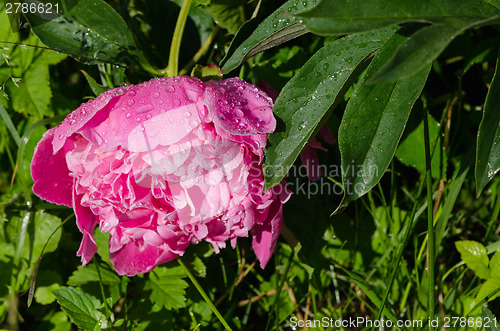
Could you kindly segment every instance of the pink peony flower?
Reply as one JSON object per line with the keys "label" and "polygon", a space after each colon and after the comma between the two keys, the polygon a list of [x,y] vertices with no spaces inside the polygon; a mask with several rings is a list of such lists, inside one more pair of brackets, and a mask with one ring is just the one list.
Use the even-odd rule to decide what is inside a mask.
{"label": "pink peony flower", "polygon": [[280,232],[282,219],[282,205],[290,196],[282,184],[264,193],[262,171],[263,151],[268,134],[274,131],[276,123],[272,113],[272,100],[260,89],[237,78],[203,83],[200,79],[189,77],[157,78],[135,86],[120,87],[106,91],[94,100],[88,101],[66,117],[62,124],[46,132],[36,148],[31,167],[34,193],[45,200],[74,208],[78,227],[84,235],[78,254],[85,266],[97,251],[93,233],[96,226],[103,232],[110,232],[109,247],[111,260],[118,274],[130,276],[151,271],[156,266],[182,255],[188,246],[204,240],[210,243],[216,252],[225,247],[229,239],[234,249],[237,237],[253,236],[253,248],[263,269],[269,260]]}

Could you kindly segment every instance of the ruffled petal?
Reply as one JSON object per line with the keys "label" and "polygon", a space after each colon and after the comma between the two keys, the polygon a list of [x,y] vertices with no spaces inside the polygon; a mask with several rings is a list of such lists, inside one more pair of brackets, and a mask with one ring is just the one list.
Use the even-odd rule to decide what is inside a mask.
{"label": "ruffled petal", "polygon": [[69,207],[73,207],[72,196],[74,179],[69,175],[69,171],[65,157],[66,153],[74,148],[74,141],[72,138],[66,140],[63,146],[54,154],[52,144],[56,129],[51,129],[46,132],[41,140],[36,147],[34,153],[31,165],[31,175],[34,181],[33,192],[38,196],[50,202],[60,205],[64,205]]}

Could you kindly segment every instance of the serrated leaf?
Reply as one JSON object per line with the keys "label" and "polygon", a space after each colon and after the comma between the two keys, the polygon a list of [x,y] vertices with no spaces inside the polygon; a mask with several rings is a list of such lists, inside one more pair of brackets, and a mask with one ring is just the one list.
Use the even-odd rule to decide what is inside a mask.
{"label": "serrated leaf", "polygon": [[475,176],[476,180],[476,196],[478,196],[486,185],[495,175],[500,169],[500,111],[497,110],[500,103],[500,79],[499,75],[500,67],[500,55],[497,59],[496,69],[486,98],[482,119],[479,127],[477,139]]}
{"label": "serrated leaf", "polygon": [[384,45],[378,52],[358,84],[347,105],[339,130],[339,145],[341,156],[342,179],[344,188],[344,199],[342,203],[344,206],[365,194],[378,183],[391,161],[394,155],[412,108],[423,88],[430,70],[430,65],[416,74],[396,82],[383,83],[372,85],[366,84],[378,71],[387,59],[391,57],[394,51],[406,39],[398,30]]}
{"label": "serrated leaf", "polygon": [[102,0],[78,0],[72,9],[57,18],[42,23],[38,17],[28,16],[32,23],[33,31],[45,45],[56,50],[70,53],[74,57],[85,63],[95,63],[103,61],[118,64],[126,63],[125,55],[126,51],[135,49],[135,43],[126,23],[122,18],[112,7]]}
{"label": "serrated leaf", "polygon": [[69,287],[62,287],[52,292],[56,298],[56,299],[66,313],[70,318],[72,322],[82,329],[93,330],[101,321],[105,316],[97,310],[101,307],[100,301],[96,298],[82,291],[81,289]]}
{"label": "serrated leaf", "polygon": [[[92,263],[85,267],[81,266],[78,267],[69,278],[67,284],[73,286],[80,286],[87,283],[92,282],[100,282],[99,275],[96,264]],[[107,285],[118,284],[120,283],[120,279],[116,272],[102,266],[99,266],[99,270],[102,282],[102,283]]]}
{"label": "serrated leaf", "polygon": [[32,114],[36,116],[36,118],[41,119],[46,114],[52,94],[50,87],[49,74],[48,66],[46,64],[35,61],[30,68],[24,75],[18,85],[20,87],[11,87],[9,90],[9,94],[12,100],[12,107],[15,111],[26,114]]}
{"label": "serrated leaf", "polygon": [[500,14],[499,9],[483,1],[475,0],[465,0],[457,1],[453,0],[425,1],[421,2],[393,0],[374,0],[370,1],[360,0],[323,0],[313,9],[296,14],[301,18],[304,25],[312,32],[323,35],[352,33],[376,30],[396,24],[414,22],[439,23],[458,26],[484,20]]}
{"label": "serrated leaf", "polygon": [[462,259],[467,266],[469,268],[475,272],[476,276],[482,279],[486,279],[490,278],[489,260],[487,254],[486,249],[480,242],[471,241],[465,240],[467,241],[459,241],[455,242],[455,245],[460,254]]}
{"label": "serrated leaf", "polygon": [[372,52],[378,48],[394,33],[395,29],[392,28],[377,32],[348,36],[328,44],[321,48],[284,87],[275,103],[273,111],[284,123],[284,128],[279,126],[275,132],[269,135],[269,144],[265,151],[265,162],[264,166],[265,186],[264,191],[276,185],[282,180],[312,136],[318,126],[339,97],[343,96],[343,90],[347,87],[346,83],[360,63]]}
{"label": "serrated leaf", "polygon": [[150,297],[150,299],[155,305],[165,307],[167,310],[181,308],[186,306],[186,301],[184,289],[188,287],[188,283],[183,280],[185,273],[181,267],[175,267],[171,268],[163,267],[156,267],[149,275],[149,279],[146,283],[144,290],[152,290]]}
{"label": "serrated leaf", "polygon": [[235,36],[225,57],[221,62],[222,69],[225,74],[229,73],[247,59],[267,49],[274,47],[292,39],[307,33],[306,29],[298,23],[298,20],[291,15],[310,8],[314,7],[314,2],[290,0],[277,9],[257,26],[258,21],[255,19],[248,22],[243,25]]}

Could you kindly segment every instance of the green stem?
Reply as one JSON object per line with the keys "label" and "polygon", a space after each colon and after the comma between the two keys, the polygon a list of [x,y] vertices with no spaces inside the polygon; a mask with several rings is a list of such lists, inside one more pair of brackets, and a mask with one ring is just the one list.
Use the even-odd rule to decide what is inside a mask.
{"label": "green stem", "polygon": [[[411,234],[413,229],[413,224],[415,217],[417,209],[419,198],[423,189],[425,179],[423,176],[419,185],[418,192],[414,203],[412,209],[410,217],[409,222],[405,231],[403,243],[400,245],[394,266],[392,270],[388,284],[381,304],[377,315],[376,320],[380,320],[382,316],[384,308],[386,303],[394,281],[404,251],[408,243]],[[375,328],[375,324],[370,330],[374,331],[376,327]]]}
{"label": "green stem", "polygon": [[179,55],[182,37],[187,19],[189,12],[191,6],[192,0],[184,0],[177,20],[171,44],[168,65],[165,69],[161,71],[164,74],[169,77],[178,76]]}
{"label": "green stem", "polygon": [[[434,318],[434,308],[435,304],[434,291],[435,284],[434,275],[435,253],[435,243],[433,219],[432,189],[431,158],[429,136],[428,116],[426,108],[424,106],[424,129],[425,151],[426,169],[427,191],[427,200],[428,222],[428,276],[429,280],[428,297],[428,318]],[[430,324],[427,329],[432,330]]]}
{"label": "green stem", "polygon": [[211,300],[205,292],[194,276],[192,274],[185,264],[184,264],[180,258],[177,259],[177,260],[180,266],[183,268],[187,275],[205,301],[209,306],[214,314],[215,314],[226,330],[230,331],[232,330],[225,320],[214,305]]}
{"label": "green stem", "polygon": [[272,317],[275,316],[275,327],[276,331],[278,329],[279,321],[278,307],[279,305],[279,298],[283,287],[288,275],[294,255],[294,248],[290,246],[291,250],[288,261],[286,266],[282,277],[276,290],[276,296],[274,301],[273,306],[269,315],[266,327],[266,331],[270,329]]}

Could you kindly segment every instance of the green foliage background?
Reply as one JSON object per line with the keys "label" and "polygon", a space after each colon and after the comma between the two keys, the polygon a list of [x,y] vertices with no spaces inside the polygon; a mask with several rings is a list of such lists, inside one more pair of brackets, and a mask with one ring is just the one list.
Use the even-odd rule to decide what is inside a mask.
{"label": "green foliage background", "polygon": [[[495,176],[500,168],[500,101],[499,62],[500,2],[496,0],[427,1],[391,0],[301,0],[275,1],[197,0],[191,4],[181,40],[175,29],[183,1],[148,0],[120,1],[89,0],[49,1],[62,11],[52,18],[31,12],[6,15],[14,2],[6,0],[0,7],[0,29],[0,328],[19,330],[102,330],[290,329],[296,321],[357,318],[423,321],[422,328],[434,328],[426,322],[438,318],[442,329],[447,317],[461,317],[449,322],[450,329],[498,330],[500,279],[500,178]],[[55,125],[87,99],[123,83],[132,84],[174,72],[188,75],[195,64],[218,64],[226,77],[236,76],[254,83],[264,80],[280,93],[273,109],[279,124],[265,151],[266,189],[278,184],[291,168],[300,165],[299,154],[326,124],[338,142],[317,153],[325,171],[320,181],[312,183],[292,170],[286,179],[295,194],[284,208],[285,226],[268,268],[259,269],[249,240],[240,240],[235,250],[227,249],[216,255],[208,244],[192,245],[181,260],[164,264],[148,274],[128,278],[118,276],[109,263],[106,235],[97,231],[98,255],[84,268],[75,255],[81,239],[71,210],[44,202],[32,194],[29,167],[35,145],[47,129]],[[310,329],[330,329],[326,324],[316,324]],[[180,50],[173,63],[168,57]],[[351,169],[373,169],[377,171],[355,171]],[[354,329],[371,329],[365,324]]]}

